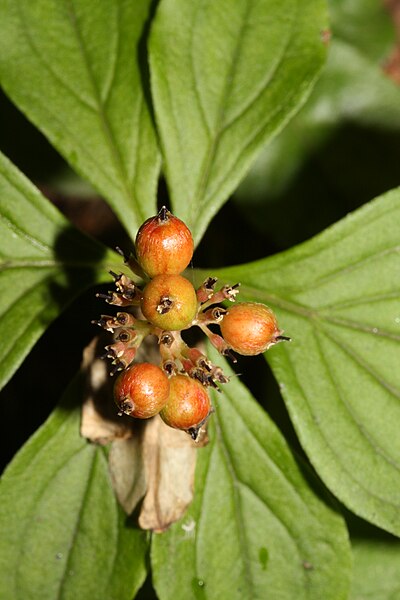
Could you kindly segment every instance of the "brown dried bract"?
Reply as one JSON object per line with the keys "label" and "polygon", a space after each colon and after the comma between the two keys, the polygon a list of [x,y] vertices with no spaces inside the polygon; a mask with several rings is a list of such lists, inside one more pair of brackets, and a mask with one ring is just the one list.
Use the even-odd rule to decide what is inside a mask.
{"label": "brown dried bract", "polygon": [[141,427],[136,436],[126,440],[116,440],[111,446],[109,461],[112,483],[118,499],[125,511],[130,514],[134,511],[140,500],[144,498],[140,511],[138,520],[141,528],[161,532],[182,517],[192,500],[197,446],[185,432],[175,430],[164,424],[160,416],[141,422]]}
{"label": "brown dried bract", "polygon": [[81,435],[93,442],[104,445],[116,439],[125,439],[132,436],[132,420],[127,417],[118,417],[117,410],[113,401],[112,387],[113,381],[109,377],[106,362],[98,358],[100,348],[104,345],[103,337],[96,337],[85,349],[83,355],[82,369],[86,376],[81,421]]}
{"label": "brown dried bract", "polygon": [[146,477],[143,456],[143,429],[147,427],[148,421],[138,424],[142,426],[140,431],[136,431],[134,437],[127,439],[116,440],[112,443],[109,455],[109,466],[112,484],[118,500],[124,510],[128,514],[132,514],[139,502],[146,495]]}
{"label": "brown dried bract", "polygon": [[139,520],[140,527],[158,532],[164,531],[170,525],[182,517],[193,498],[193,491],[197,446],[185,432],[170,428],[157,416],[148,423],[144,432],[143,449],[143,457],[147,483],[147,491],[140,511]]}

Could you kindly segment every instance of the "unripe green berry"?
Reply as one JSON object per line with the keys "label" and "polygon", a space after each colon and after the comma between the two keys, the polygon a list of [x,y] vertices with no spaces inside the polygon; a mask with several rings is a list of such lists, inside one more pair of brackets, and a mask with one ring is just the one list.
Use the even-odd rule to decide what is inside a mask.
{"label": "unripe green berry", "polygon": [[170,394],[166,404],[160,413],[161,417],[166,424],[176,429],[187,430],[195,428],[205,421],[211,411],[211,402],[208,394],[206,390],[198,381],[193,379],[186,375],[176,375],[170,378]]}
{"label": "unripe green berry", "polygon": [[272,310],[263,304],[259,303],[249,302],[247,303],[239,303],[229,308],[220,325],[222,336],[230,347],[236,352],[243,355],[256,355],[261,353],[277,342],[281,332],[278,327],[276,318]]}
{"label": "unripe green berry", "polygon": [[148,321],[154,325],[164,330],[177,331],[186,328],[192,323],[197,311],[197,299],[195,290],[191,282],[179,275],[158,275],[148,283],[143,291],[143,295],[141,303],[141,307],[143,314]]}
{"label": "unripe green berry", "polygon": [[163,206],[158,215],[147,220],[140,228],[137,235],[135,244],[137,258],[144,271],[152,278],[158,275],[165,274],[180,274],[188,265],[192,258],[194,247],[193,239],[190,231],[183,221],[174,216]]}
{"label": "unripe green berry", "polygon": [[159,367],[150,363],[137,363],[132,366],[121,373],[117,379],[114,386],[114,399],[121,412],[133,417],[144,419],[151,417],[159,413],[166,403],[168,399],[170,386],[168,377]]}

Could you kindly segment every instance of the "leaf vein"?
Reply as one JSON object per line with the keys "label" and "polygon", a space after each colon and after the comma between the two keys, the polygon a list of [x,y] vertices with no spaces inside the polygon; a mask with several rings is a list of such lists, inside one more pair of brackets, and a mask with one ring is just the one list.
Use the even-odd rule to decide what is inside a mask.
{"label": "leaf vein", "polygon": [[[275,462],[270,455],[266,450],[259,439],[249,427],[246,427],[247,431],[251,436],[253,440],[258,447],[264,455],[268,460],[269,466],[274,469],[275,473],[281,477],[287,482],[287,478],[277,462]],[[293,485],[293,490],[294,494],[299,502],[303,505],[303,508],[307,509],[308,505],[297,491],[296,487]],[[236,413],[237,417],[241,420],[243,420],[243,416],[237,409],[231,400],[230,407],[231,410]],[[225,395],[229,398],[229,393],[224,390]]]}
{"label": "leaf vein", "polygon": [[348,319],[336,317],[328,315],[324,315],[323,317],[325,321],[327,321],[337,325],[353,329],[362,332],[371,334],[375,336],[391,339],[396,341],[400,341],[400,334],[395,334],[387,330],[381,329],[383,328],[372,327],[356,321]]}
{"label": "leaf vein", "polygon": [[220,425],[219,419],[216,412],[215,427],[218,435],[219,443],[223,458],[224,458],[227,470],[231,478],[233,486],[233,499],[235,514],[236,527],[239,538],[239,544],[242,549],[242,553],[244,565],[244,574],[250,595],[249,598],[254,598],[254,585],[252,577],[251,570],[248,547],[248,542],[246,538],[246,533],[242,516],[241,498],[238,489],[238,485],[239,481],[235,470],[226,447],[226,443],[223,431]]}
{"label": "leaf vein", "polygon": [[[80,506],[75,519],[75,522],[67,551],[67,556],[64,570],[59,582],[57,597],[61,599],[64,595],[63,588],[70,570],[71,558],[74,551],[74,544],[79,532],[79,526],[82,518],[89,492],[93,482],[95,467],[98,457],[98,453],[95,448],[92,454],[92,459],[89,472],[86,481],[85,489]],[[86,446],[82,449],[85,450]]]}
{"label": "leaf vein", "polygon": [[400,390],[396,386],[389,383],[364,359],[353,349],[347,344],[341,340],[339,340],[330,330],[329,332],[324,327],[322,330],[324,334],[347,354],[353,361],[364,369],[372,379],[376,381],[390,393],[395,397],[400,399]]}
{"label": "leaf vein", "polygon": [[[306,392],[298,379],[296,372],[289,353],[286,352],[287,359],[297,383],[297,385],[305,401],[312,419],[316,425],[322,439],[326,446],[335,458],[341,469],[351,481],[355,482],[366,495],[393,507],[397,511],[399,507],[396,503],[372,491],[365,487],[364,482],[360,480],[355,476],[355,472],[346,466],[341,460],[335,449],[330,442],[321,428],[317,426],[318,420],[312,409]],[[314,456],[309,455],[311,462],[314,463]],[[318,472],[318,462],[316,468]]]}
{"label": "leaf vein", "polygon": [[[22,12],[21,3],[18,3],[19,15],[25,34],[29,46],[36,56],[38,60],[42,65],[62,88],[66,89],[77,102],[85,108],[99,116],[99,110],[93,105],[77,94],[74,89],[69,87],[58,75],[44,59],[39,52],[30,35],[26,19]],[[81,148],[82,153],[86,154],[91,160],[93,165],[97,165],[98,159],[92,155],[88,148],[87,144],[82,145],[82,140],[71,130],[67,127],[65,122],[60,119],[57,113],[51,113],[52,118],[58,125],[58,131],[67,131],[70,140],[74,140],[75,148]],[[104,169],[102,173],[112,186],[115,186],[115,182],[111,176]],[[111,156],[115,159],[114,154],[115,148],[110,147],[110,142],[108,146],[111,151]],[[105,135],[106,142],[109,142],[107,135]],[[122,186],[124,187],[125,182],[123,179]],[[50,112],[48,104],[47,111]],[[65,3],[70,0],[64,0]]]}
{"label": "leaf vein", "polygon": [[22,238],[29,244],[42,252],[51,252],[52,250],[50,246],[37,239],[31,235],[17,224],[7,217],[2,213],[0,213],[0,218],[7,228],[14,232],[18,237]]}
{"label": "leaf vein", "polygon": [[260,98],[267,88],[273,81],[287,54],[287,51],[292,41],[294,32],[294,26],[297,22],[298,8],[298,2],[295,2],[296,8],[290,16],[291,24],[287,34],[286,40],[279,54],[275,60],[275,64],[271,73],[269,73],[265,81],[253,98],[249,101],[247,105],[240,110],[241,111],[229,121],[224,124],[220,132],[222,134],[226,130],[231,127],[247,113],[248,113]]}
{"label": "leaf vein", "polygon": [[339,302],[335,302],[331,304],[325,304],[322,310],[330,309],[339,310],[345,308],[357,306],[364,304],[369,304],[375,302],[380,302],[380,301],[396,299],[400,297],[400,289],[389,292],[381,293],[374,294],[369,296],[368,295],[364,295],[360,297]]}
{"label": "leaf vein", "polygon": [[197,6],[193,11],[193,17],[190,30],[190,47],[189,54],[193,76],[195,97],[198,105],[200,116],[206,130],[208,138],[210,138],[211,132],[211,126],[208,122],[207,117],[207,112],[203,104],[203,103],[200,91],[201,87],[198,82],[198,78],[196,66],[195,55],[193,46],[194,44],[194,33],[196,24],[200,10],[200,2]]}
{"label": "leaf vein", "polygon": [[67,90],[78,103],[92,111],[96,111],[96,107],[86,100],[72,87],[60,77],[59,73],[55,70],[53,68],[40,51],[39,48],[34,41],[30,31],[29,25],[30,21],[23,12],[22,3],[18,2],[17,5],[18,7],[20,20],[28,43],[31,49],[36,56],[38,60],[59,85],[61,87]]}
{"label": "leaf vein", "polygon": [[[23,544],[21,543],[16,545],[18,556],[19,556],[15,562],[16,567],[15,571],[14,584],[15,599],[19,597],[18,590],[18,582],[20,571],[20,565],[22,565],[22,557],[24,550]],[[69,455],[57,466],[59,471],[65,467],[71,460],[82,452],[86,448],[80,447],[71,454]],[[49,481],[46,479],[41,486],[36,495],[35,502],[35,506],[37,506],[44,495],[48,486]],[[20,540],[26,540],[28,529],[32,524],[32,520],[26,519],[20,533]],[[37,460],[38,454],[33,458],[32,464]],[[39,453],[44,451],[45,446],[39,449]]]}
{"label": "leaf vein", "polygon": [[135,201],[128,188],[128,178],[125,165],[122,159],[121,153],[116,141],[110,122],[104,109],[104,105],[99,91],[86,49],[86,47],[78,25],[77,18],[73,5],[72,0],[64,0],[64,2],[69,8],[70,19],[71,25],[77,39],[88,76],[92,86],[94,97],[96,103],[95,110],[99,118],[103,131],[105,140],[108,146],[115,165],[120,175],[122,184],[126,194],[127,199]]}
{"label": "leaf vein", "polygon": [[[400,246],[397,245],[390,248],[384,249],[378,252],[364,256],[354,261],[353,263],[342,266],[317,279],[314,283],[308,282],[307,285],[307,291],[315,289],[328,282],[331,282],[341,276],[351,273],[357,269],[387,256],[400,253]],[[301,284],[301,287],[291,288],[291,292],[301,291],[305,284]]]}
{"label": "leaf vein", "polygon": [[231,88],[236,67],[237,60],[243,40],[242,39],[248,17],[250,1],[245,4],[247,6],[237,39],[231,62],[231,64],[225,79],[225,83],[217,113],[215,136],[211,138],[209,146],[204,156],[203,162],[200,173],[199,184],[192,203],[191,204],[191,212],[192,222],[194,222],[194,218],[204,203],[204,194],[209,178],[212,166],[221,136],[221,124],[223,120],[226,108],[225,107],[226,98]]}
{"label": "leaf vein", "polygon": [[[329,364],[321,348],[318,336],[314,331],[316,341],[319,348],[322,361],[328,373],[330,379],[335,389],[336,395],[339,400],[346,410],[352,420],[361,434],[365,439],[383,459],[387,463],[398,471],[400,470],[400,465],[387,454],[373,435],[367,429],[352,409],[351,405],[346,401],[345,397],[340,388],[340,384],[335,377]],[[322,332],[329,338],[332,337],[325,331]],[[375,494],[372,495],[380,499],[382,498]],[[357,477],[353,479],[358,482]],[[332,341],[336,342],[339,345],[337,341],[333,339]],[[368,493],[372,494],[369,490]],[[387,502],[386,498],[384,501]]]}

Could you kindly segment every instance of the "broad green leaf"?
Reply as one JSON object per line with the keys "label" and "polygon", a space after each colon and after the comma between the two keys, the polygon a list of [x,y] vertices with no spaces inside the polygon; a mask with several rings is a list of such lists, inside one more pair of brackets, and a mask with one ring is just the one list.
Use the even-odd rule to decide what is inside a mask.
{"label": "broad green leaf", "polygon": [[146,217],[154,212],[156,187],[160,163],[155,136],[144,92],[147,68],[144,45],[151,0],[136,2],[81,0],[0,0],[0,84],[12,100],[43,133],[76,170],[90,181],[99,192],[105,196],[131,236]]}
{"label": "broad green leaf", "polygon": [[[160,599],[228,598],[232,600],[280,599],[339,600],[347,597],[351,572],[351,557],[344,520],[316,492],[315,481],[294,458],[280,433],[237,378],[233,377],[221,394],[212,394],[216,413],[210,418],[209,445],[199,451],[196,473],[194,501],[184,518],[164,534],[153,536],[151,557],[153,570],[153,583]],[[222,359],[214,354],[212,358],[222,364]]]}
{"label": "broad green leaf", "polygon": [[354,568],[352,590],[350,596],[350,600],[400,600],[400,541],[392,539],[388,540],[362,538],[353,540],[353,546]]}
{"label": "broad green leaf", "polygon": [[395,190],[370,203],[313,239],[285,253],[247,265],[227,269],[215,274],[233,282],[242,281],[241,297],[270,304],[278,313],[280,325],[292,339],[292,343],[282,343],[270,349],[266,356],[272,367],[299,438],[312,464],[329,489],[351,510],[365,519],[394,534],[400,535],[400,439],[398,433],[400,425],[400,287],[400,190]]}
{"label": "broad green leaf", "polygon": [[146,573],[145,558],[147,544],[145,534],[126,524],[126,518],[116,501],[109,479],[107,459],[102,448],[89,443],[79,435],[80,408],[76,406],[82,394],[82,383],[78,377],[70,388],[64,401],[19,452],[5,472],[0,487],[0,525],[2,533],[0,543],[0,597],[16,600],[44,600],[88,598],[99,600],[130,600],[143,582]]}
{"label": "broad green leaf", "polygon": [[326,50],[320,33],[326,26],[326,7],[323,0],[237,0],[209,1],[161,0],[154,20],[150,40],[150,62],[153,99],[164,159],[166,176],[175,209],[193,231],[195,239],[199,240],[210,220],[240,181],[261,147],[279,131],[305,100],[324,60]]}
{"label": "broad green leaf", "polygon": [[[389,47],[395,43],[394,28],[383,5],[375,0],[333,0],[330,6],[333,35],[329,50],[327,63],[306,104],[285,129],[272,143],[264,148],[235,195],[240,201],[263,204],[266,198],[278,197],[290,183],[308,157],[318,150],[341,124],[348,122],[391,130],[400,127],[400,89],[382,70],[383,57],[388,54]],[[257,226],[268,228],[268,220],[257,215]],[[257,211],[249,212],[250,217]]]}
{"label": "broad green leaf", "polygon": [[63,307],[81,292],[103,278],[104,261],[113,262],[113,254],[75,229],[6,158],[0,155],[0,282],[2,291],[0,297],[0,386],[4,385],[16,370],[37,340],[52,320],[59,314]]}

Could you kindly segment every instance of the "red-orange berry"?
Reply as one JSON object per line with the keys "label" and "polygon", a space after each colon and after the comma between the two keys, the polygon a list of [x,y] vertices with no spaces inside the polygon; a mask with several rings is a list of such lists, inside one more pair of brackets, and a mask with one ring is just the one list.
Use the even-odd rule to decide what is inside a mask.
{"label": "red-orange berry", "polygon": [[287,339],[280,337],[281,331],[279,330],[276,318],[272,310],[263,304],[259,303],[247,302],[249,303],[239,303],[229,308],[220,325],[222,336],[230,347],[236,352],[243,355],[256,355],[261,353],[281,339]]}
{"label": "red-orange berry", "polygon": [[157,366],[150,363],[137,363],[121,373],[117,379],[114,386],[114,399],[121,412],[133,417],[144,419],[151,417],[159,413],[168,400],[170,387],[168,378],[162,370]]}
{"label": "red-orange berry", "polygon": [[208,394],[205,388],[197,381],[185,375],[176,375],[170,378],[170,394],[166,404],[160,413],[161,417],[166,424],[176,429],[187,430],[195,428],[206,420],[211,411],[211,402]]}
{"label": "red-orange berry", "polygon": [[191,282],[179,275],[158,275],[147,284],[143,292],[141,307],[143,314],[148,321],[157,327],[165,330],[176,331],[183,329],[191,324],[197,312],[197,299],[195,290]]}
{"label": "red-orange berry", "polygon": [[145,272],[152,278],[161,274],[180,274],[188,265],[192,258],[194,247],[193,239],[190,231],[183,221],[176,217],[163,206],[158,215],[145,221],[139,230],[135,241],[137,259]]}

